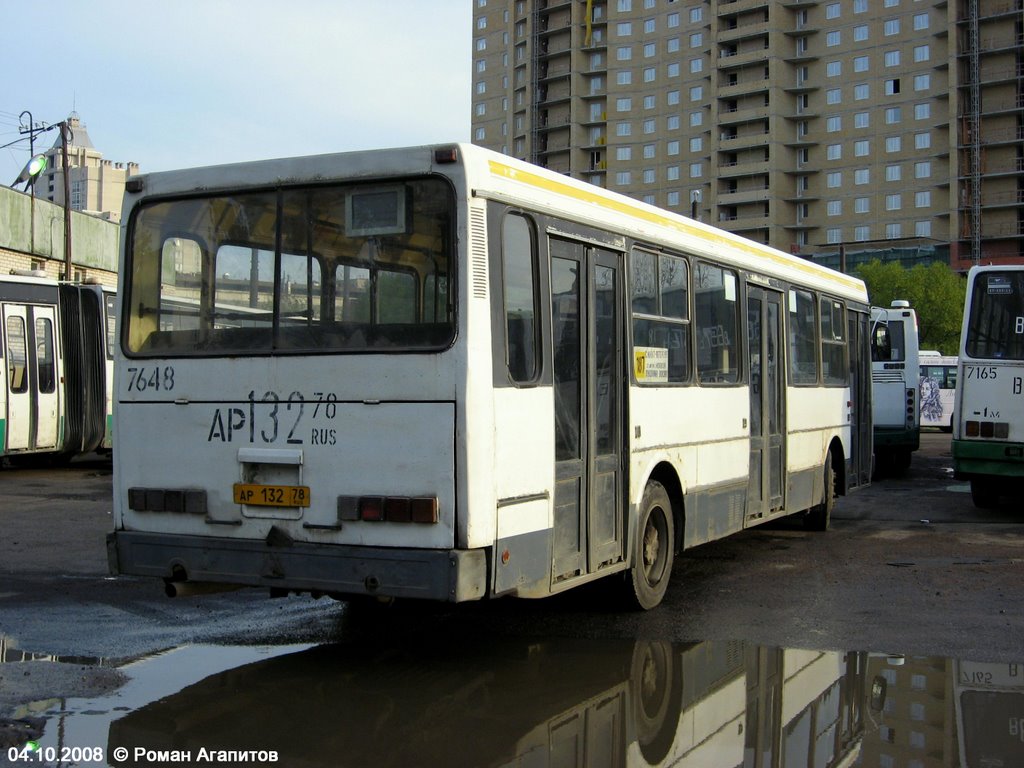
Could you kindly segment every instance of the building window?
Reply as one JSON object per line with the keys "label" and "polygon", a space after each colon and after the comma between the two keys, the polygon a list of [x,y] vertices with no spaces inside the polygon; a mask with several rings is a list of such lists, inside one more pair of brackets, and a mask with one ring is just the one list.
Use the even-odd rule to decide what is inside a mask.
{"label": "building window", "polygon": [[853,66],[854,72],[865,72],[869,71],[869,64],[870,60],[868,56],[856,56],[853,61]]}
{"label": "building window", "polygon": [[930,74],[922,74],[914,76],[914,87],[915,91],[927,91],[930,87]]}
{"label": "building window", "polygon": [[689,169],[689,174],[690,178],[701,178],[703,174],[703,168],[702,163],[691,163]]}
{"label": "building window", "polygon": [[689,35],[689,44],[690,48],[699,48],[703,43],[703,37],[701,32],[697,32]]}
{"label": "building window", "polygon": [[901,122],[901,107],[891,107],[885,109],[885,120],[886,124],[897,124]]}
{"label": "building window", "polygon": [[827,187],[830,188],[840,188],[842,185],[842,172],[831,172],[826,175]]}
{"label": "building window", "polygon": [[826,6],[825,10],[826,12],[826,19],[835,19],[840,17],[840,3],[831,3]]}
{"label": "building window", "polygon": [[689,19],[690,23],[698,23],[702,21],[703,13],[703,9],[700,7],[694,7],[689,10]]}
{"label": "building window", "polygon": [[616,81],[618,85],[627,85],[631,84],[632,79],[630,70],[621,70],[616,73]]}
{"label": "building window", "polygon": [[895,95],[900,93],[900,87],[901,85],[899,77],[885,80],[885,95],[890,96]]}
{"label": "building window", "polygon": [[842,215],[842,202],[839,200],[831,200],[827,202],[827,216],[838,216]]}
{"label": "building window", "polygon": [[886,182],[901,181],[901,165],[888,165],[885,170],[886,172]]}
{"label": "building window", "polygon": [[886,67],[894,67],[900,65],[900,50],[893,50],[891,51],[886,51],[884,55],[884,63]]}
{"label": "building window", "polygon": [[689,146],[690,152],[694,153],[698,153],[702,151],[703,147],[703,137],[694,137],[689,140]]}
{"label": "building window", "polygon": [[628,61],[632,59],[632,50],[631,46],[622,46],[617,49],[616,54],[616,59],[619,61]]}
{"label": "building window", "polygon": [[657,54],[657,48],[655,43],[645,43],[643,46],[643,54],[644,58],[654,58]]}
{"label": "building window", "polygon": [[632,32],[632,22],[621,22],[616,25],[617,36],[622,37],[626,37],[631,36]]}
{"label": "building window", "polygon": [[616,135],[622,137],[626,137],[631,135],[631,123],[623,121],[616,124]]}
{"label": "building window", "polygon": [[887,137],[885,141],[886,152],[889,153],[901,152],[901,137],[896,136],[894,137]]}
{"label": "building window", "polygon": [[703,119],[703,113],[700,111],[695,111],[690,113],[689,118],[689,123],[691,127],[697,127],[702,125]]}
{"label": "building window", "polygon": [[830,228],[826,230],[826,242],[830,244],[836,244],[842,242],[841,228]]}
{"label": "building window", "polygon": [[679,180],[680,176],[680,170],[678,165],[674,165],[666,167],[666,179],[669,181],[675,181]]}
{"label": "building window", "polygon": [[854,240],[860,242],[866,241],[870,239],[870,227],[865,225],[859,225],[854,228]]}
{"label": "building window", "polygon": [[915,236],[922,237],[930,237],[932,233],[931,223],[929,220],[915,221]]}
{"label": "building window", "polygon": [[703,58],[695,58],[690,60],[689,65],[689,69],[690,73],[700,73],[703,69]]}
{"label": "building window", "polygon": [[861,169],[856,169],[854,178],[856,185],[865,185],[870,183],[870,169],[863,168]]}
{"label": "building window", "polygon": [[930,132],[916,133],[914,139],[915,145],[915,149],[927,149],[931,147]]}
{"label": "building window", "polygon": [[913,50],[914,54],[914,60],[916,63],[927,62],[930,58],[930,46],[926,44],[919,46],[915,46]]}
{"label": "building window", "polygon": [[631,111],[632,107],[632,102],[631,98],[627,97],[623,97],[616,100],[616,107],[617,111],[622,112],[627,112]]}
{"label": "building window", "polygon": [[841,103],[841,89],[837,88],[826,90],[826,103],[830,105]]}
{"label": "building window", "polygon": [[669,156],[674,156],[680,154],[680,142],[677,140],[672,140],[667,142],[666,147],[666,151]]}
{"label": "building window", "polygon": [[679,130],[681,123],[679,115],[669,115],[666,120],[666,126],[667,130]]}
{"label": "building window", "polygon": [[931,165],[930,161],[923,161],[915,163],[915,178],[921,179],[922,178],[930,178],[931,174]]}
{"label": "building window", "polygon": [[648,184],[653,184],[656,179],[656,173],[654,169],[643,169],[643,183]]}
{"label": "building window", "polygon": [[642,70],[642,79],[644,83],[650,83],[655,81],[656,77],[656,72],[655,68],[651,67],[647,67]]}
{"label": "building window", "polygon": [[870,124],[870,112],[859,112],[854,114],[854,128],[868,128]]}
{"label": "building window", "polygon": [[869,140],[859,140],[854,142],[854,156],[859,157],[864,157],[870,155],[870,144]]}
{"label": "building window", "polygon": [[826,121],[826,132],[838,132],[842,130],[842,121],[841,116],[829,116]]}
{"label": "building window", "polygon": [[866,197],[859,197],[854,199],[854,211],[858,214],[865,214],[870,212],[870,198]]}
{"label": "building window", "polygon": [[679,13],[670,13],[666,18],[668,28],[675,28],[679,27],[680,23],[680,18]]}
{"label": "building window", "polygon": [[827,159],[830,161],[840,160],[842,157],[842,144],[832,144],[827,146]]}
{"label": "building window", "polygon": [[920,191],[915,194],[915,208],[931,208],[931,192],[926,190],[927,191]]}
{"label": "building window", "polygon": [[915,14],[913,18],[913,30],[918,31],[929,29],[929,17],[928,13],[922,13],[920,14]]}
{"label": "building window", "polygon": [[888,239],[899,239],[902,235],[902,227],[900,223],[891,223],[886,225],[885,230],[885,237]]}
{"label": "building window", "polygon": [[861,42],[869,40],[869,27],[866,25],[858,25],[853,28],[853,36],[855,42]]}
{"label": "building window", "polygon": [[667,105],[678,105],[680,102],[680,92],[677,90],[669,90],[666,95]]}
{"label": "building window", "polygon": [[841,76],[842,70],[841,62],[837,61],[831,61],[826,63],[826,76],[833,77]]}
{"label": "building window", "polygon": [[896,211],[901,210],[902,204],[900,194],[891,194],[885,196],[886,211]]}
{"label": "building window", "polygon": [[835,30],[827,32],[826,37],[826,47],[833,47],[837,46],[841,44],[841,35],[839,31]]}
{"label": "building window", "polygon": [[625,186],[631,184],[631,173],[628,171],[621,171],[616,174],[616,184],[619,186]]}
{"label": "building window", "polygon": [[632,160],[632,148],[628,146],[625,147],[620,147],[616,148],[616,160],[624,162]]}
{"label": "building window", "polygon": [[884,21],[884,35],[889,36],[898,35],[900,31],[900,20],[898,19],[889,19]]}
{"label": "building window", "polygon": [[643,106],[645,110],[654,109],[656,105],[656,101],[654,95],[648,95],[643,98]]}
{"label": "building window", "polygon": [[854,86],[854,100],[865,100],[869,98],[869,84],[858,84]]}

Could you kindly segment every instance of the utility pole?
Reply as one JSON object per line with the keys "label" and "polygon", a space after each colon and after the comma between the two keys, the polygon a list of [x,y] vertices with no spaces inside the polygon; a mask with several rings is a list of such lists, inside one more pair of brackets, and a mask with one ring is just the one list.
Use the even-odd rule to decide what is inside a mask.
{"label": "utility pole", "polygon": [[65,280],[70,282],[73,278],[72,263],[70,189],[68,150],[69,135],[71,131],[68,123],[65,119],[59,124],[61,139],[61,146],[64,194],[64,243],[65,265]]}

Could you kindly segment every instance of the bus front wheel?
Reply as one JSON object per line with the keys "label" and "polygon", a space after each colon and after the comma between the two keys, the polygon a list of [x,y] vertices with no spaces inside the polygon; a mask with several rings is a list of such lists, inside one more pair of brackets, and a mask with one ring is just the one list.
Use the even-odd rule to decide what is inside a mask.
{"label": "bus front wheel", "polygon": [[674,524],[671,500],[663,485],[656,481],[651,481],[646,488],[640,508],[632,567],[629,573],[630,581],[629,599],[636,608],[647,610],[656,607],[662,600],[667,590],[674,561]]}

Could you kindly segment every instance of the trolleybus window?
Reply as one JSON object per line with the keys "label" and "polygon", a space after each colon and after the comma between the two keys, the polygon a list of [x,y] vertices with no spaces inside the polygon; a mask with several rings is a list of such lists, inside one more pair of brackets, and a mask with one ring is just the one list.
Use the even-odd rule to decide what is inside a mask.
{"label": "trolleybus window", "polygon": [[810,292],[799,290],[790,290],[789,295],[790,337],[790,348],[792,383],[810,385],[818,382],[817,360],[817,325],[815,311],[815,298]]}
{"label": "trolleybus window", "polygon": [[376,186],[311,187],[157,202],[146,205],[132,221],[127,262],[130,298],[124,324],[127,351],[132,354],[185,356],[232,352],[400,350],[447,347],[455,333],[447,279],[453,265],[453,201],[449,184],[433,178]]}
{"label": "trolleybus window", "polygon": [[821,303],[822,358],[824,384],[829,385],[846,385],[849,372],[846,360],[846,351],[845,332],[846,326],[844,308],[841,302],[822,298]]}
{"label": "trolleybus window", "polygon": [[695,316],[698,341],[697,366],[700,383],[737,383],[739,379],[739,359],[737,281],[736,272],[699,262],[695,267]]}
{"label": "trolleybus window", "polygon": [[994,271],[979,275],[973,294],[966,339],[966,353],[973,358],[989,358],[1015,360],[1024,360],[1024,273]]}
{"label": "trolleybus window", "polygon": [[509,375],[513,381],[520,383],[534,381],[538,370],[537,362],[539,349],[537,336],[538,298],[536,276],[534,240],[530,224],[524,216],[510,215],[504,219],[502,246],[504,277],[504,305],[507,335],[507,362]]}
{"label": "trolleybus window", "polygon": [[24,321],[21,317],[13,316],[7,318],[7,339],[8,355],[9,385],[11,393],[22,393],[28,391],[26,329]]}
{"label": "trolleybus window", "polygon": [[680,257],[637,250],[632,253],[631,268],[634,354],[637,379],[642,383],[680,383],[689,380],[689,318],[687,262]]}

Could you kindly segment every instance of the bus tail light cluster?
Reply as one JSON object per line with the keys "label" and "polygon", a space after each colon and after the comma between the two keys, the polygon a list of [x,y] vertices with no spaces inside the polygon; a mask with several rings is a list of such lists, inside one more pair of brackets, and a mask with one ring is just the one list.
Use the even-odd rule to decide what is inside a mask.
{"label": "bus tail light cluster", "polygon": [[403,523],[436,524],[439,520],[439,505],[436,497],[376,496],[339,496],[338,501],[338,518],[343,521],[392,522]]}
{"label": "bus tail light cluster", "polygon": [[207,514],[207,494],[205,490],[193,489],[165,489],[139,488],[128,489],[128,507],[135,511],[164,512],[203,515]]}
{"label": "bus tail light cluster", "polygon": [[979,437],[984,438],[1007,439],[1009,435],[1009,425],[1007,422],[973,421],[965,421],[965,435],[968,437]]}
{"label": "bus tail light cluster", "polygon": [[906,424],[908,428],[913,428],[915,422],[916,400],[916,393],[914,389],[906,389]]}

